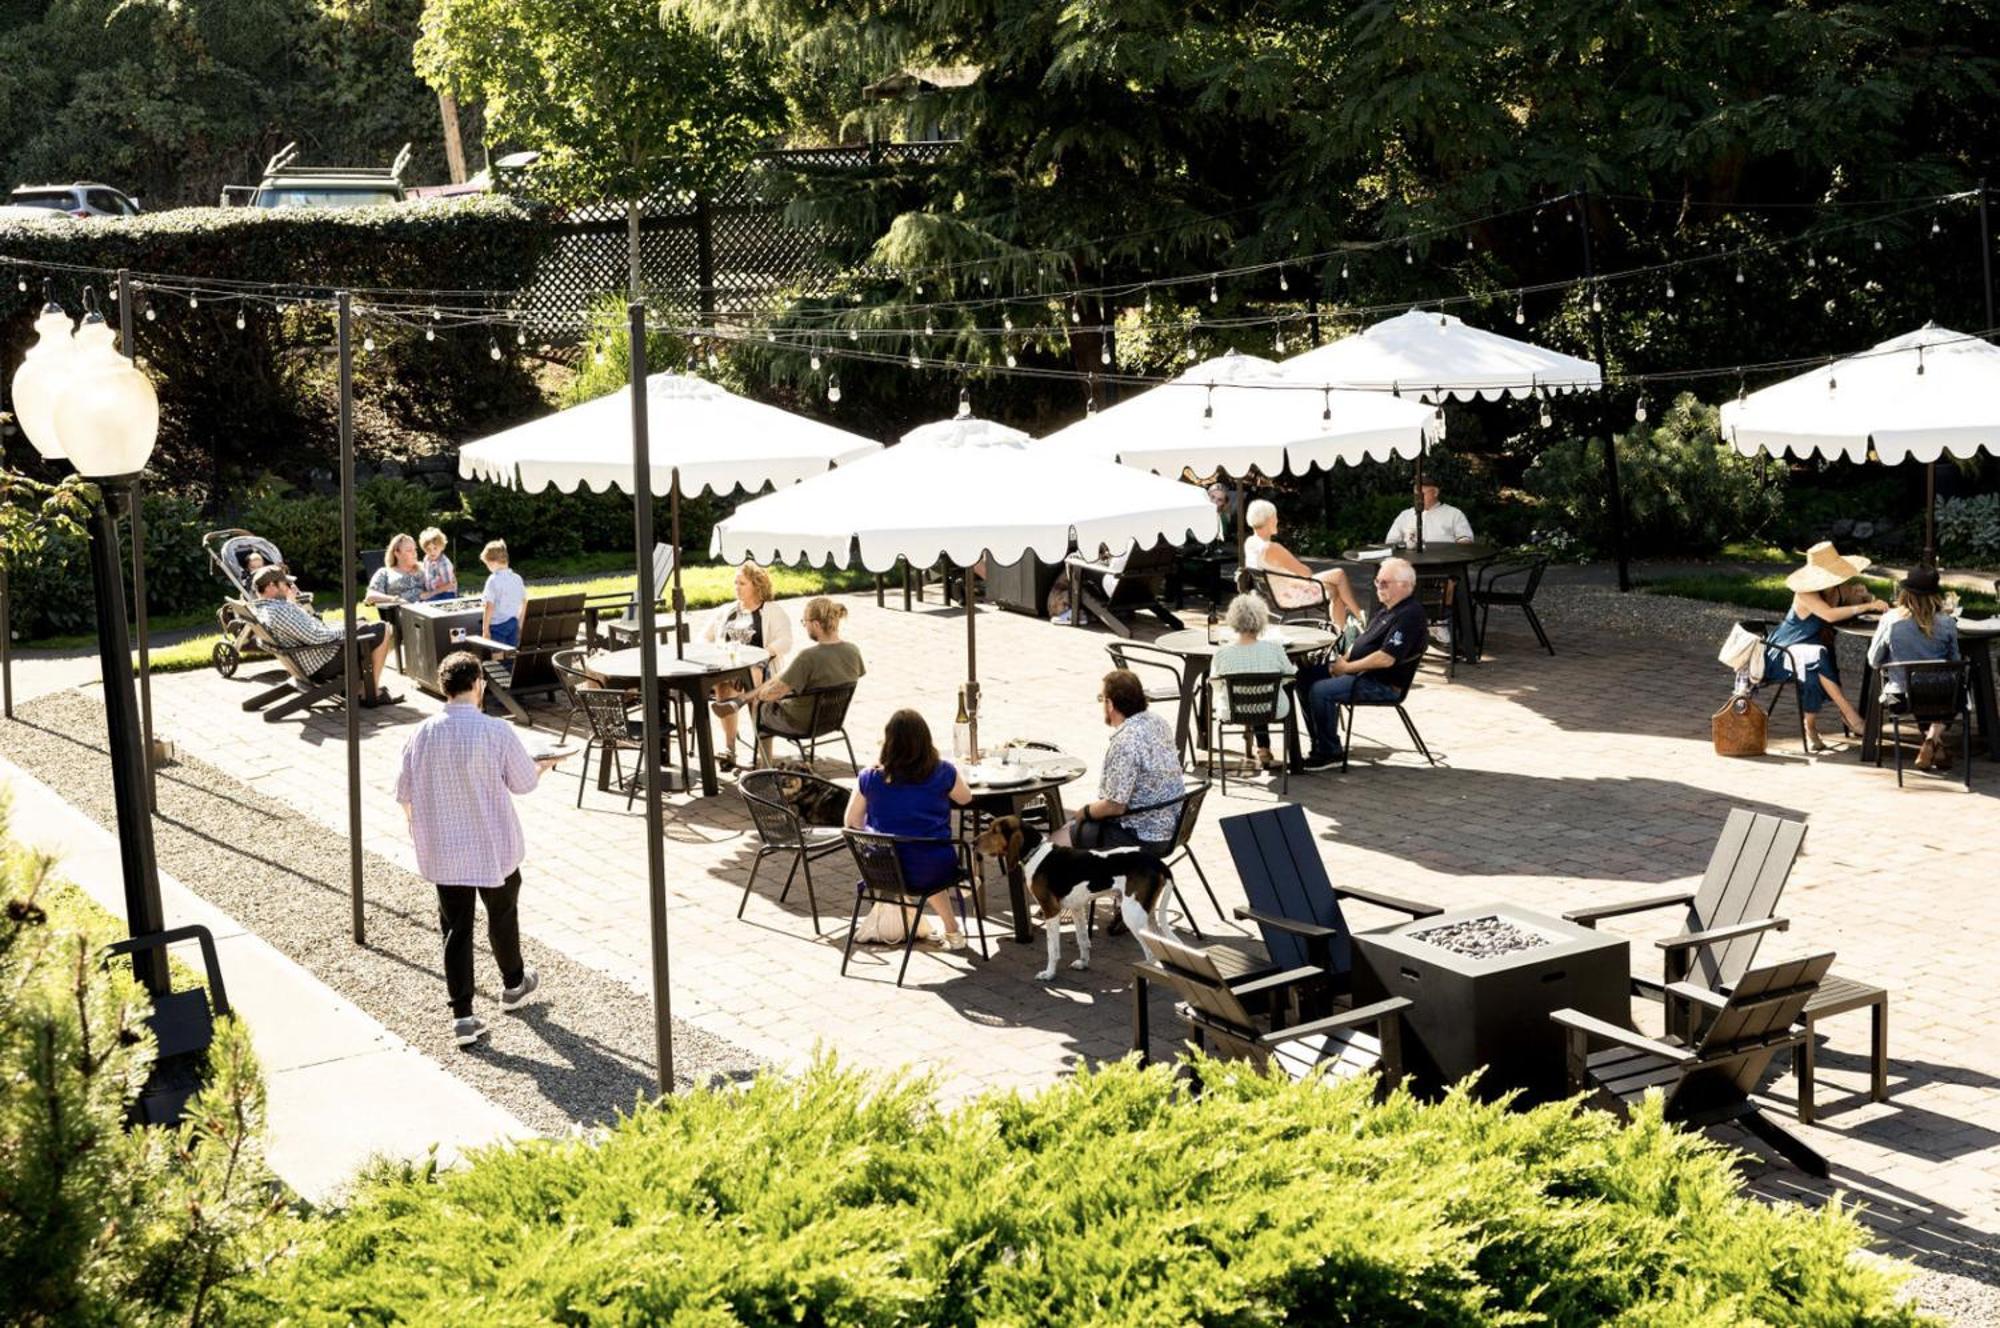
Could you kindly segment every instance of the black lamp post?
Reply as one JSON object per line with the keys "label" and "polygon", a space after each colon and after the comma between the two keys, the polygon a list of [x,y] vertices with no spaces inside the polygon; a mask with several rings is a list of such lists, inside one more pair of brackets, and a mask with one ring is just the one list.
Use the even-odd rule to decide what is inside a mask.
{"label": "black lamp post", "polygon": [[[158,432],[158,402],[149,379],[117,351],[115,337],[86,290],[86,318],[72,336],[67,315],[51,301],[36,322],[40,337],[13,380],[17,416],[32,445],[49,461],[68,460],[81,476],[98,484],[102,498],[93,511],[89,545],[97,612],[98,640],[129,932],[136,937],[165,929],[147,798],[146,759],[133,676],[115,503],[135,501],[134,485],[151,454]],[[169,990],[165,951],[156,948],[134,954],[136,976],[155,994]]]}

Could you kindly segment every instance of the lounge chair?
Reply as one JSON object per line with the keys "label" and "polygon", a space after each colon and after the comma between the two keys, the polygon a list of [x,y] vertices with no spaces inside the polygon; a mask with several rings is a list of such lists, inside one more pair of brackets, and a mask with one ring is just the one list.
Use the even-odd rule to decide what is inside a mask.
{"label": "lounge chair", "polygon": [[[1777,1051],[1798,1046],[1806,1034],[1797,1026],[1835,957],[1828,952],[1748,970],[1726,997],[1690,983],[1669,983],[1665,995],[1670,1004],[1684,1003],[1700,1011],[1703,1031],[1689,1040],[1671,1036],[1657,1040],[1570,1008],[1555,1011],[1550,1018],[1565,1030],[1568,1073],[1572,1091],[1591,1091],[1608,1107],[1623,1114],[1649,1090],[1663,1093],[1668,1121],[1698,1129],[1737,1120],[1803,1171],[1823,1179],[1829,1172],[1823,1156],[1765,1116],[1750,1096]],[[1609,1043],[1609,1048],[1592,1052],[1592,1043]]]}

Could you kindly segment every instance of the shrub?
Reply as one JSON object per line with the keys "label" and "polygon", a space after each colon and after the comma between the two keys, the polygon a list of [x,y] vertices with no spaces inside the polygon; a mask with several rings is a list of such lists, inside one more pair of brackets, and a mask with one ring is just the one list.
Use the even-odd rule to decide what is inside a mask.
{"label": "shrub", "polygon": [[119,933],[115,922],[71,889],[50,880],[50,862],[7,841],[0,845],[0,989],[8,993],[0,1008],[0,1142],[0,1321],[18,1324],[123,1325],[218,1322],[217,1291],[268,1255],[276,1200],[260,1155],[263,1092],[245,1029],[222,1020],[210,1056],[211,1077],[179,1129],[125,1129],[124,1113],[152,1066],[156,1045],[144,1024],[148,1000],[127,966],[99,963],[100,948]]}
{"label": "shrub", "polygon": [[1203,1095],[1190,1096],[1169,1071],[1126,1064],[1080,1075],[1034,1095],[989,1094],[947,1115],[918,1084],[880,1082],[821,1063],[799,1078],[764,1076],[743,1092],[697,1092],[639,1111],[600,1138],[539,1142],[485,1152],[463,1172],[378,1174],[346,1212],[306,1227],[298,1255],[244,1293],[245,1315],[307,1325],[376,1322],[501,1325],[553,1322],[942,1324],[1601,1323],[1913,1324],[1921,1317],[1895,1300],[1893,1275],[1853,1257],[1866,1237],[1838,1201],[1819,1211],[1767,1206],[1743,1193],[1724,1149],[1664,1125],[1655,1106],[1629,1126],[1562,1104],[1516,1113],[1457,1094],[1428,1106],[1400,1093],[1377,1105],[1369,1082],[1295,1084],[1233,1066],[1202,1063]]}
{"label": "shrub", "polygon": [[[1782,509],[1782,490],[1772,469],[1770,483],[1760,483],[1757,465],[1719,441],[1716,410],[1685,393],[1666,410],[1657,424],[1618,435],[1621,486],[1625,502],[1628,551],[1633,554],[1713,554],[1729,541],[1756,538],[1775,523]],[[1600,552],[1611,547],[1604,474],[1604,443],[1600,438],[1559,442],[1543,451],[1526,473],[1525,486],[1547,509],[1542,525],[1557,519]]]}
{"label": "shrub", "polygon": [[[191,208],[145,215],[109,225],[62,226],[33,221],[0,221],[0,252],[34,261],[222,281],[291,282],[323,299],[337,288],[521,289],[530,285],[548,234],[537,214],[506,198],[484,196],[390,207],[335,209]],[[157,317],[135,322],[137,349],[159,386],[163,425],[153,469],[174,482],[202,481],[218,490],[276,465],[287,451],[328,454],[333,441],[331,316],[324,306],[275,309],[262,302],[211,298],[191,309],[180,290],[141,291],[137,296]],[[366,406],[385,408],[393,421],[427,428],[470,426],[517,415],[536,404],[533,385],[514,357],[491,360],[487,331],[443,332],[432,342],[415,328],[378,319],[366,325],[377,349],[364,353],[356,332],[357,395]],[[36,280],[22,292],[11,277],[0,285],[0,362],[17,363],[31,333],[29,320],[42,298]],[[82,278],[61,276],[54,292],[75,313]],[[363,408],[356,418],[374,420],[380,412]]]}
{"label": "shrub", "polygon": [[1986,567],[2000,565],[2000,494],[1985,494],[1974,497],[1944,499],[1937,505],[1936,532],[1941,556]]}
{"label": "shrub", "polygon": [[[268,476],[253,489],[237,515],[237,524],[276,545],[294,574],[311,587],[326,588],[341,584],[342,526],[338,496],[299,493],[283,480]],[[361,524],[357,504],[357,530],[367,529]],[[358,547],[365,550],[369,546],[364,536]]]}
{"label": "shrub", "polygon": [[[92,632],[97,621],[87,536],[82,526],[11,504],[1,541],[8,564],[11,626],[19,640]],[[209,600],[217,585],[208,574],[200,538],[206,527],[200,512],[192,502],[174,495],[148,492],[144,497],[148,607],[152,614],[174,613],[201,606]],[[131,536],[129,521],[121,518],[119,528],[127,607],[133,604],[130,562]]]}

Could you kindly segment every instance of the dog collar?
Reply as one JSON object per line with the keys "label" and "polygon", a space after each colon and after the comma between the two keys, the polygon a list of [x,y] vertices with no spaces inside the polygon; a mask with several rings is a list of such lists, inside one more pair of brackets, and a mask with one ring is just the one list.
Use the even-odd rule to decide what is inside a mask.
{"label": "dog collar", "polygon": [[1045,840],[1035,848],[1021,864],[1021,868],[1024,880],[1032,880],[1038,873],[1041,865],[1053,849],[1053,843]]}

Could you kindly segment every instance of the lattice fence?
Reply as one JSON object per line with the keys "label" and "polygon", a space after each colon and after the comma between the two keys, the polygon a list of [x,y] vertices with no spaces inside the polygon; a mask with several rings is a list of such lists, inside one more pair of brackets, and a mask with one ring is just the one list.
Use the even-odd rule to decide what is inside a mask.
{"label": "lattice fence", "polygon": [[[646,298],[664,311],[693,320],[704,313],[752,316],[772,305],[781,291],[832,280],[839,272],[825,257],[839,238],[817,227],[787,224],[780,203],[766,196],[767,166],[828,171],[862,170],[890,163],[925,163],[939,159],[955,145],[947,141],[795,150],[771,154],[751,166],[712,199],[664,191],[643,201],[640,224],[641,284]],[[603,294],[628,289],[628,224],[624,204],[610,203],[574,209],[552,226],[555,234],[525,301],[527,309],[556,323],[571,323]]]}

